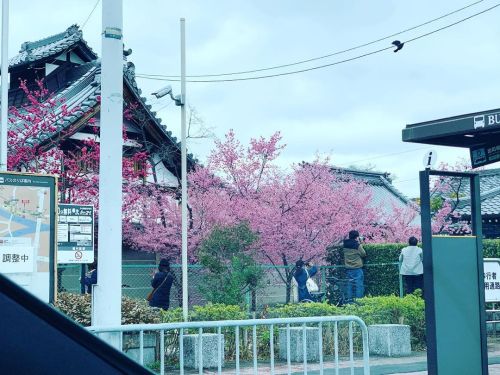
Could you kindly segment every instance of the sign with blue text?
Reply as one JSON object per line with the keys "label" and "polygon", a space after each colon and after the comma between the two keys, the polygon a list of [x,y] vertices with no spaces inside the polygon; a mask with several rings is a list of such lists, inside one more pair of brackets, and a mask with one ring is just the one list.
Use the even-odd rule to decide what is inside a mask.
{"label": "sign with blue text", "polygon": [[58,264],[67,263],[94,263],[94,207],[90,205],[59,204],[58,211],[58,218],[57,241],[58,245],[57,260]]}

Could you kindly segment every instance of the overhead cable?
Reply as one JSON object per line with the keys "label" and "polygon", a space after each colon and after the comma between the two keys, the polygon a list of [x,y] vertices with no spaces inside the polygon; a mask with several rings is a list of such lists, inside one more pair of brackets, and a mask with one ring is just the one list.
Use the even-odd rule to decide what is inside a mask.
{"label": "overhead cable", "polygon": [[[438,17],[417,25],[389,35],[380,38],[375,40],[342,50],[334,52],[324,55],[295,62],[279,65],[268,67],[249,70],[223,73],[192,75],[188,75],[185,77],[190,78],[217,77],[247,74],[265,71],[285,68],[323,59],[338,55],[368,46],[394,37],[399,35],[422,27],[457,13],[474,6],[484,1],[485,0],[480,0],[463,7],[447,13]],[[169,75],[147,74],[139,74],[143,78],[147,77],[156,78],[179,78],[179,75]]]}
{"label": "overhead cable", "polygon": [[[186,82],[195,83],[211,83],[226,82],[245,81],[263,79],[292,75],[325,68],[360,59],[372,55],[394,48],[392,45],[387,47],[365,53],[364,54],[322,65],[293,71],[259,76],[236,78],[230,78],[210,80],[186,80]],[[454,26],[478,16],[494,9],[500,6],[500,3],[495,5],[457,21],[429,32],[407,40],[403,43],[409,43],[436,33]],[[137,73],[135,77],[144,79],[153,80],[175,82],[179,82],[181,79],[176,79]]]}

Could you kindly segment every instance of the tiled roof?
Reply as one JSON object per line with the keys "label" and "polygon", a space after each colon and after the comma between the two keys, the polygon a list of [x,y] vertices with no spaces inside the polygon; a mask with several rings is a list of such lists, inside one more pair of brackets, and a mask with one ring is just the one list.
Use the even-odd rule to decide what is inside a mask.
{"label": "tiled roof", "polygon": [[9,60],[9,69],[20,65],[52,56],[57,55],[78,43],[82,43],[90,57],[94,59],[98,57],[97,56],[82,38],[82,32],[77,25],[73,25],[66,30],[67,31],[33,42],[26,42],[22,44],[19,54]]}
{"label": "tiled roof", "polygon": [[[57,133],[69,127],[91,110],[98,102],[98,97],[100,94],[100,64],[96,60],[81,67],[87,69],[80,78],[76,80],[67,87],[55,95],[57,106],[54,110],[55,113],[60,115],[56,123],[58,128],[52,133],[45,133],[37,137],[36,143],[42,142]],[[62,114],[62,106],[65,105],[70,111],[79,108],[72,115],[63,117]],[[14,127],[23,125],[18,123],[10,126]]]}
{"label": "tiled roof", "polygon": [[[490,169],[488,170],[479,171],[480,181],[481,209],[481,215],[500,215],[500,169]],[[466,184],[463,189],[460,190],[460,195],[462,195],[466,198],[460,201],[457,210],[462,215],[471,215],[470,187]]]}
{"label": "tiled roof", "polygon": [[[395,188],[392,184],[388,173],[383,173],[341,168],[334,167],[331,171],[343,173],[352,177],[352,178],[366,182],[372,195],[370,205],[373,207],[380,207],[385,210],[385,214],[393,214],[393,207],[400,208],[404,208],[412,202]],[[416,224],[419,223],[420,218],[416,217],[414,221]]]}
{"label": "tiled roof", "polygon": [[[74,68],[76,79],[70,83],[68,87],[56,93],[54,98],[63,100],[68,109],[79,108],[75,113],[70,116],[58,118],[57,130],[50,134],[44,134],[41,140],[39,136],[36,141],[42,141],[67,128],[79,120],[90,110],[97,105],[100,92],[100,84],[101,64],[96,55],[82,38],[82,32],[77,25],[73,25],[64,32],[33,42],[24,42],[19,54],[10,60],[10,67],[19,66],[23,64],[56,55],[78,43],[82,44],[91,61],[87,63]],[[137,100],[143,107],[156,127],[160,130],[164,137],[180,151],[182,146],[166,127],[151,109],[151,105],[147,105],[147,99],[143,97],[135,79],[135,68],[133,63],[129,62],[124,65],[124,81]],[[188,167],[198,162],[192,154],[188,154]],[[61,103],[55,110],[61,112]]]}

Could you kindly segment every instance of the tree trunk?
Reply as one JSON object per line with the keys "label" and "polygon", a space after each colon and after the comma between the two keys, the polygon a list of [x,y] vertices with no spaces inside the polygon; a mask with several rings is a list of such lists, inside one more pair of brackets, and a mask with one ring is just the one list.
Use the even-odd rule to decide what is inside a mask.
{"label": "tree trunk", "polygon": [[286,301],[287,305],[291,301],[292,283],[293,274],[292,270],[286,270]]}

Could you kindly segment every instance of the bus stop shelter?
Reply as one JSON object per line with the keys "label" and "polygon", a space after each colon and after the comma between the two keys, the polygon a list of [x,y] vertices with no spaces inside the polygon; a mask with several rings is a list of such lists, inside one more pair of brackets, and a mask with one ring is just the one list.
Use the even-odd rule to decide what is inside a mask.
{"label": "bus stop shelter", "polygon": [[474,168],[492,163],[500,160],[500,109],[491,110],[450,117],[446,118],[407,125],[402,132],[402,141],[407,142],[444,146],[469,148],[471,156],[471,163]]}
{"label": "bus stop shelter", "polygon": [[[426,324],[428,370],[430,375],[445,374],[488,374],[488,365],[485,318],[484,273],[482,246],[482,234],[481,205],[478,173],[471,172],[455,172],[431,170],[427,168],[420,172],[420,196],[421,200],[422,240],[424,259],[424,289]],[[454,147],[469,148],[472,168],[500,161],[500,109],[486,111],[467,114],[407,125],[402,132],[402,141],[407,142]],[[432,235],[431,220],[430,176],[449,178],[469,179],[470,189],[472,234],[466,236]]]}

